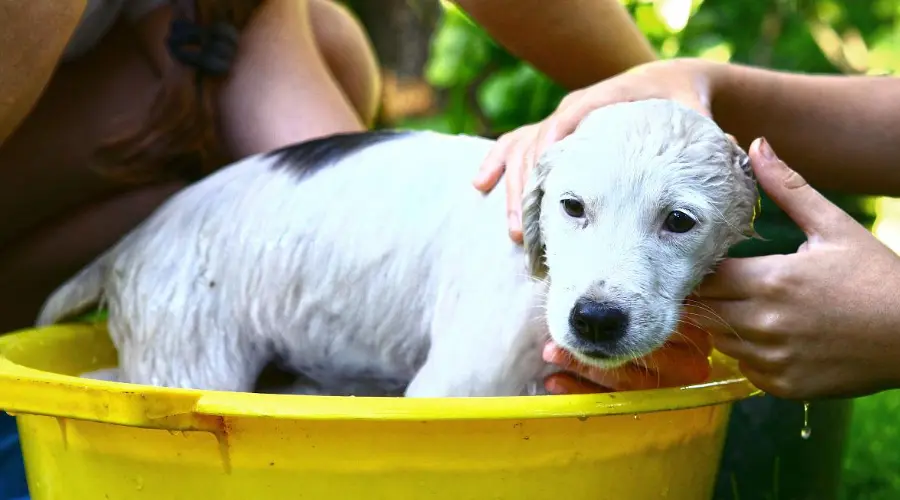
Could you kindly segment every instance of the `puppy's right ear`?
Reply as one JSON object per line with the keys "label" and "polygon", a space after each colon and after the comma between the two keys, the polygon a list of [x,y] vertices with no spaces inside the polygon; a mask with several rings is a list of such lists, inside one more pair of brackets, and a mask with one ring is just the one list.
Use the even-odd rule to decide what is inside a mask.
{"label": "puppy's right ear", "polygon": [[545,260],[545,249],[541,226],[541,209],[544,193],[544,184],[549,168],[549,163],[544,160],[538,162],[532,172],[526,185],[523,200],[523,238],[525,251],[528,258],[529,270],[533,277],[541,278],[545,277],[547,272]]}
{"label": "puppy's right ear", "polygon": [[738,199],[744,201],[738,205],[746,215],[739,222],[742,229],[742,236],[747,237],[764,240],[755,230],[754,223],[758,215],[761,208],[761,199],[756,179],[751,164],[750,156],[736,142],[732,141],[733,158],[732,162],[737,172],[737,175],[744,187],[739,194]]}

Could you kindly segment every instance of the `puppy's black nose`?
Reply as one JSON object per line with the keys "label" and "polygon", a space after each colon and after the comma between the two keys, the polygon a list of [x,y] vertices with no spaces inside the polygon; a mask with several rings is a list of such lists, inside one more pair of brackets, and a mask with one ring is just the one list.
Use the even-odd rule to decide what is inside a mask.
{"label": "puppy's black nose", "polygon": [[597,302],[586,299],[579,299],[575,304],[570,313],[569,322],[574,334],[581,340],[593,345],[606,344],[620,340],[625,334],[628,324],[628,315],[624,310],[608,303]]}

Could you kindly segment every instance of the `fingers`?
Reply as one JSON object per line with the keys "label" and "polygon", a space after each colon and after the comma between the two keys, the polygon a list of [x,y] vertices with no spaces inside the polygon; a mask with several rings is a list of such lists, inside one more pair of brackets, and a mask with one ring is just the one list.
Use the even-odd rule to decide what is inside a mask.
{"label": "fingers", "polygon": [[[604,369],[582,364],[570,354],[555,344],[547,344],[543,354],[545,361],[558,366],[577,376],[598,386],[618,391],[642,390],[693,384],[705,381],[709,374],[710,367],[706,353],[700,353],[696,347],[686,345],[665,347],[642,359],[615,369]],[[588,392],[597,392],[595,387]]]}
{"label": "fingers", "polygon": [[585,116],[592,111],[609,105],[646,99],[657,97],[673,99],[707,117],[712,118],[708,103],[694,91],[671,94],[663,92],[658,88],[644,94],[636,93],[630,88],[622,88],[627,84],[623,81],[615,86],[608,86],[603,93],[597,91],[586,93],[569,102],[565,107],[561,106],[554,115],[556,116],[557,136],[564,137],[572,133]]}
{"label": "fingers", "polygon": [[[684,311],[683,316],[686,322],[690,323],[698,330],[704,332],[706,342],[712,344],[711,337],[723,335],[735,335],[735,329],[730,322],[722,317],[721,313],[704,302],[702,306],[696,305]],[[709,301],[717,305],[728,302],[723,301]]]}
{"label": "fingers", "polygon": [[653,352],[648,356],[633,362],[639,368],[646,368],[638,372],[654,374],[656,376],[643,381],[643,386],[649,388],[682,386],[701,383],[707,380],[710,372],[710,365],[708,357],[710,349],[699,349],[697,345],[691,344],[687,345],[676,345],[666,346]]}
{"label": "fingers", "polygon": [[500,138],[494,145],[482,163],[476,176],[472,184],[480,191],[486,193],[492,190],[497,184],[505,169],[508,152],[514,142],[509,138]]}
{"label": "fingers", "polygon": [[584,117],[590,112],[603,106],[617,102],[615,99],[608,99],[594,100],[580,99],[580,100],[561,110],[555,114],[554,127],[554,135],[558,137],[565,137],[573,133]]}
{"label": "fingers", "polygon": [[752,364],[740,359],[738,366],[741,373],[755,386],[766,393],[779,398],[786,399],[790,399],[787,394],[784,394],[779,391],[776,385],[771,383],[768,375],[756,369]]}
{"label": "fingers", "polygon": [[543,359],[547,362],[555,365],[569,372],[600,386],[608,387],[615,390],[622,390],[623,384],[622,382],[623,370],[613,371],[585,365],[580,362],[569,353],[554,343],[548,343],[545,347],[543,353]]}
{"label": "fingers", "polygon": [[552,394],[590,394],[612,392],[609,388],[603,387],[565,372],[560,372],[549,376],[545,381],[545,389]]}
{"label": "fingers", "polygon": [[739,336],[731,335],[718,335],[713,337],[713,344],[718,351],[725,355],[738,360],[759,360],[760,357],[756,348],[751,342]]}
{"label": "fingers", "polygon": [[677,330],[666,344],[666,346],[677,347],[682,347],[695,350],[698,355],[707,356],[711,350],[711,342],[709,333],[701,327],[695,324],[691,320],[691,316],[697,316],[686,309],[684,315],[687,320],[680,323]]}
{"label": "fingers", "polygon": [[790,168],[776,156],[774,151],[765,139],[759,138],[752,144],[749,152],[754,171],[760,184],[772,200],[810,237],[837,238],[844,237],[849,226],[859,226],[856,222],[807,183],[804,178]]}
{"label": "fingers", "polygon": [[[595,110],[608,105],[631,101],[627,93],[622,91],[616,86],[609,86],[605,92],[597,92],[595,88],[586,89],[576,95],[571,95],[571,99],[567,97],[553,115],[552,130],[544,130],[545,134],[549,133],[554,139],[548,142],[551,143],[573,133],[585,116]],[[588,90],[595,90],[589,93]]]}
{"label": "fingers", "polygon": [[773,307],[771,302],[741,301],[718,301],[713,300],[705,302],[708,308],[707,314],[698,314],[690,319],[710,335],[716,348],[719,348],[720,339],[727,338],[734,338],[761,348],[766,348],[784,344],[790,333],[795,327],[796,322],[780,307]]}
{"label": "fingers", "polygon": [[536,163],[551,145],[565,137],[565,134],[560,134],[556,116],[552,116],[540,124],[536,138],[533,144],[534,150],[534,162],[530,167],[535,169]]}
{"label": "fingers", "polygon": [[526,184],[537,157],[538,135],[539,126],[535,124],[523,127],[507,134],[497,141],[482,163],[472,185],[483,192],[488,192],[494,188],[505,173],[507,218],[510,237],[519,244],[523,241],[522,224],[522,201]]}
{"label": "fingers", "polygon": [[782,255],[770,255],[759,257],[725,259],[719,264],[714,273],[706,277],[694,291],[693,295],[701,299],[734,300],[741,300],[756,297],[763,294],[771,294],[780,284],[786,274],[787,268],[790,264],[790,256]]}
{"label": "fingers", "polygon": [[507,212],[510,236],[516,243],[523,243],[522,220],[522,202],[524,195],[524,190],[530,176],[539,158],[550,145],[560,139],[555,119],[551,117],[538,125],[534,125],[524,128],[519,131],[514,145],[507,150],[506,159]]}
{"label": "fingers", "polygon": [[523,241],[522,222],[522,200],[524,188],[524,179],[527,169],[526,164],[527,160],[526,155],[528,142],[519,141],[513,149],[507,159],[507,170],[505,178],[507,199],[506,203],[509,233],[514,242],[520,243]]}

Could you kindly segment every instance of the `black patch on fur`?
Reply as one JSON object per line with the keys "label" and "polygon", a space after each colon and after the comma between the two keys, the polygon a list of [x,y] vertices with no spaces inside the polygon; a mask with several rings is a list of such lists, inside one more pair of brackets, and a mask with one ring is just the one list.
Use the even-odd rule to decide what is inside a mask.
{"label": "black patch on fur", "polygon": [[389,130],[378,130],[361,132],[341,133],[310,140],[281,148],[268,153],[263,157],[274,159],[274,167],[288,169],[303,178],[331,165],[353,154],[374,145],[409,136],[415,133],[411,131]]}

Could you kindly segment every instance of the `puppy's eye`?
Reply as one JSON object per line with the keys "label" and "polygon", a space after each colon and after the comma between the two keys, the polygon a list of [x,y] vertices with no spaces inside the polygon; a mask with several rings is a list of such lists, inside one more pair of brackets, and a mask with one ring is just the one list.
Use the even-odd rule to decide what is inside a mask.
{"label": "puppy's eye", "polygon": [[583,218],[585,214],[584,209],[583,203],[577,200],[573,199],[564,199],[560,201],[563,208],[567,215],[574,218]]}
{"label": "puppy's eye", "polygon": [[675,233],[685,233],[691,230],[695,226],[696,222],[691,216],[684,212],[676,210],[669,213],[664,223],[665,230]]}

